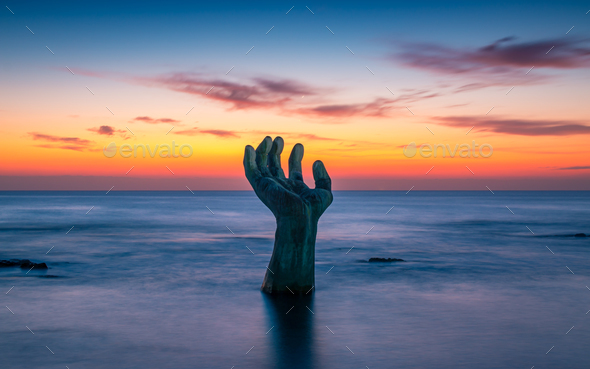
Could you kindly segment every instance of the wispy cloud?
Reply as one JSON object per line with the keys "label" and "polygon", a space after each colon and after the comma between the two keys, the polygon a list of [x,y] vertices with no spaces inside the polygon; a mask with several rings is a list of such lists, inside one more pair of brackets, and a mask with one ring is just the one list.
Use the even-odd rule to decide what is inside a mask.
{"label": "wispy cloud", "polygon": [[590,170],[590,166],[571,166],[573,167],[569,167],[557,168],[560,170]]}
{"label": "wispy cloud", "polygon": [[492,85],[539,82],[547,77],[536,74],[525,76],[525,71],[534,66],[535,69],[544,68],[564,69],[585,68],[590,67],[590,39],[572,38],[567,38],[539,40],[526,42],[517,42],[515,37],[505,37],[487,45],[477,48],[456,48],[429,43],[402,43],[396,44],[401,50],[389,56],[392,61],[400,62],[409,67],[421,69],[438,74],[468,77],[476,77],[480,82],[469,83],[460,87],[459,91],[463,91],[486,87]]}
{"label": "wispy cloud", "polygon": [[76,137],[62,137],[56,136],[33,132],[29,132],[28,135],[32,137],[33,140],[46,142],[45,144],[35,145],[39,147],[55,149],[63,149],[79,151],[83,151],[88,149],[95,143],[89,140],[83,139]]}
{"label": "wispy cloud", "polygon": [[165,123],[174,124],[178,124],[180,121],[169,118],[159,118],[155,119],[148,116],[139,116],[135,118],[131,121],[137,122],[141,122],[149,124],[158,124]]}
{"label": "wispy cloud", "polygon": [[487,119],[479,117],[457,116],[451,116],[449,117],[437,117],[431,118],[435,123],[450,127],[473,128],[474,131],[529,136],[560,136],[590,134],[590,127],[579,121],[535,120],[507,119]]}
{"label": "wispy cloud", "polygon": [[306,95],[311,96],[317,94],[318,90],[307,85],[296,81],[285,79],[254,78],[247,83],[238,83],[220,79],[209,78],[193,73],[173,73],[151,78],[136,78],[137,81],[143,84],[154,85],[175,91],[200,96],[230,104],[232,109],[264,108],[284,106],[296,96]]}
{"label": "wispy cloud", "polygon": [[195,135],[205,134],[212,135],[224,138],[233,137],[239,137],[236,131],[232,131],[215,129],[207,129],[203,130],[196,127],[191,128],[174,132],[174,134],[178,135],[197,136]]}
{"label": "wispy cloud", "polygon": [[103,126],[92,128],[87,129],[88,131],[96,133],[100,135],[112,136],[117,133],[122,134],[126,133],[126,131],[124,130],[118,130],[113,127],[107,125],[103,125]]}

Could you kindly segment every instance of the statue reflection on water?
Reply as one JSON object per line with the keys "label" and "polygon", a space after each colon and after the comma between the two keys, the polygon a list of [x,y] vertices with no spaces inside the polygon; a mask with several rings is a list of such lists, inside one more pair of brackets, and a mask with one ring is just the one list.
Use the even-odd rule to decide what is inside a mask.
{"label": "statue reflection on water", "polygon": [[314,334],[313,293],[311,292],[307,295],[290,295],[284,294],[274,295],[262,293],[269,320],[270,326],[275,326],[268,334],[268,343],[274,353],[273,363],[275,368],[286,369],[296,368],[300,369],[315,368],[315,342]]}

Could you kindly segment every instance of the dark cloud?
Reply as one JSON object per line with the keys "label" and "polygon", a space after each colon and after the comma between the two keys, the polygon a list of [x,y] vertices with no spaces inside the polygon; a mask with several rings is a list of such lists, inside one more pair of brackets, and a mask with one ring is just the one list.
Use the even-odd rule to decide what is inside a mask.
{"label": "dark cloud", "polygon": [[[550,80],[551,76],[536,71],[543,68],[564,69],[586,68],[590,67],[590,39],[573,38],[540,40],[527,42],[517,42],[515,37],[507,37],[478,48],[457,48],[427,43],[398,43],[399,52],[390,55],[389,59],[409,67],[424,70],[441,75],[464,78],[467,82],[456,89],[456,93],[496,86],[535,84]],[[534,65],[534,73],[527,74]]]}
{"label": "dark cloud", "polygon": [[95,143],[89,140],[83,139],[76,137],[61,137],[39,133],[33,132],[29,132],[29,137],[30,135],[34,141],[39,141],[49,142],[45,144],[36,145],[37,147],[57,149],[63,149],[79,151],[83,151],[87,149]]}
{"label": "dark cloud", "polygon": [[401,44],[402,51],[392,56],[409,66],[437,72],[458,74],[480,70],[499,73],[504,72],[509,68],[551,68],[568,69],[590,67],[590,49],[588,40],[575,38],[542,40],[530,42],[515,42],[515,37],[506,37],[483,47],[460,49],[425,43],[411,43]]}
{"label": "dark cloud", "polygon": [[133,119],[133,121],[135,121],[150,124],[171,123],[179,123],[180,121],[169,118],[163,118],[155,119],[148,116],[139,116]]}
{"label": "dark cloud", "polygon": [[475,127],[473,131],[530,136],[562,136],[571,135],[590,134],[590,126],[578,121],[529,120],[509,119],[487,119],[479,117],[452,117],[437,117],[433,118],[433,122],[446,126],[468,128]]}
{"label": "dark cloud", "polygon": [[168,75],[139,79],[140,83],[154,84],[174,91],[196,95],[231,104],[231,109],[266,108],[272,108],[283,106],[289,102],[296,96],[306,95],[311,96],[317,94],[317,89],[295,81],[286,79],[274,80],[263,78],[255,78],[249,83],[238,83],[225,80],[207,78],[198,74],[188,73],[174,73]]}
{"label": "dark cloud", "polygon": [[115,134],[116,133],[126,133],[126,131],[122,130],[118,130],[113,127],[109,126],[102,126],[94,128],[90,128],[87,130],[101,135],[111,136]]}

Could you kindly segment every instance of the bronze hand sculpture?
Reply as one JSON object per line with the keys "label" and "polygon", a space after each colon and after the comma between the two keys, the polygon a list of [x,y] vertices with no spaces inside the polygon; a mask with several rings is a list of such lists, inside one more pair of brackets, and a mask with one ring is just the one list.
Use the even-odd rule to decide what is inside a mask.
{"label": "bronze hand sculpture", "polygon": [[317,160],[313,165],[313,174],[315,182],[315,189],[310,189],[303,181],[301,162],[303,155],[303,146],[298,143],[294,147],[289,158],[289,178],[286,178],[281,166],[280,158],[284,145],[283,139],[277,136],[274,141],[267,135],[255,151],[249,144],[245,149],[244,162],[245,174],[256,194],[275,216],[277,225],[273,253],[262,286],[262,290],[269,293],[291,293],[304,294],[310,291],[314,285],[315,271],[315,243],[319,218],[332,202],[331,180],[322,162]]}

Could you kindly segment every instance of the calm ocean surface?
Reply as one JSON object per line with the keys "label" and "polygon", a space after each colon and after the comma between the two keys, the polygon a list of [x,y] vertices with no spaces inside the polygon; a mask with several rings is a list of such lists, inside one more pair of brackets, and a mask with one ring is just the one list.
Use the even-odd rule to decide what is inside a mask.
{"label": "calm ocean surface", "polygon": [[[273,216],[251,192],[111,192],[0,192],[0,259],[21,258],[48,263],[48,271],[0,268],[0,360],[2,368],[216,368],[508,368],[587,368],[590,364],[590,281],[590,237],[572,237],[578,233],[590,234],[590,192],[396,192],[336,192],[334,202],[320,220],[316,251],[316,287],[313,297],[305,299],[271,299],[259,290],[272,251],[275,225]],[[366,263],[370,257],[403,258],[403,263]]]}

